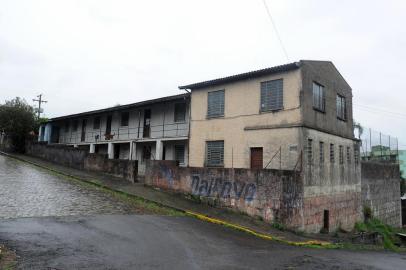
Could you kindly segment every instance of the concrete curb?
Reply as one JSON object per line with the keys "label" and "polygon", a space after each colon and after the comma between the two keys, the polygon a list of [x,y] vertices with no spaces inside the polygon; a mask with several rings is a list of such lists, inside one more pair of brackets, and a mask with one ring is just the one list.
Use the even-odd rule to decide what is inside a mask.
{"label": "concrete curb", "polygon": [[82,182],[101,188],[124,195],[130,197],[142,200],[146,202],[154,203],[159,206],[169,208],[178,211],[187,215],[203,221],[211,223],[220,225],[231,228],[235,230],[241,231],[262,239],[267,240],[275,241],[286,244],[296,246],[316,247],[333,248],[339,248],[339,245],[328,242],[316,240],[312,240],[300,242],[290,241],[286,240],[256,231],[239,225],[222,220],[210,217],[203,214],[179,208],[164,204],[160,202],[149,199],[120,190],[112,188],[108,186],[85,179],[80,177],[56,170],[52,168],[27,160],[11,154],[0,151],[0,154],[47,170],[64,176],[69,177]]}

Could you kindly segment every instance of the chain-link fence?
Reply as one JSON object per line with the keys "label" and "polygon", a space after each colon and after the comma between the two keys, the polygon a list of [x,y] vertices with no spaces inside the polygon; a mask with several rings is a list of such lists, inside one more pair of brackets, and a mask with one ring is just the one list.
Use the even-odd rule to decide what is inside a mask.
{"label": "chain-link fence", "polygon": [[363,160],[379,161],[386,162],[390,162],[397,163],[399,159],[398,142],[397,138],[369,128],[355,128],[355,136],[361,140],[361,144],[360,149],[362,161]]}

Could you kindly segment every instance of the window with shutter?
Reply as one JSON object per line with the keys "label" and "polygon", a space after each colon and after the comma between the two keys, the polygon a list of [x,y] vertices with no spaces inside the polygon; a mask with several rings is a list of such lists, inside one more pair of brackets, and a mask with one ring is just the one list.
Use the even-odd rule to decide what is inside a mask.
{"label": "window with shutter", "polygon": [[175,160],[179,162],[179,164],[184,164],[185,162],[185,145],[175,145]]}
{"label": "window with shutter", "polygon": [[312,165],[313,163],[313,141],[312,139],[308,139],[307,142],[307,161],[308,165]]}
{"label": "window with shutter", "polygon": [[330,144],[330,163],[334,163],[335,161],[335,157],[334,144]]}
{"label": "window with shutter", "polygon": [[313,108],[320,111],[325,112],[325,90],[323,86],[317,83],[313,82]]}
{"label": "window with shutter", "polygon": [[210,141],[206,142],[206,165],[209,166],[215,166],[219,167],[224,165],[224,141]]}
{"label": "window with shutter", "polygon": [[220,90],[216,91],[208,92],[208,104],[207,117],[210,118],[219,117],[224,116],[224,90]]}
{"label": "window with shutter", "polygon": [[283,82],[282,78],[277,80],[267,81],[265,82],[261,82],[261,110],[262,112],[279,110],[283,109]]}

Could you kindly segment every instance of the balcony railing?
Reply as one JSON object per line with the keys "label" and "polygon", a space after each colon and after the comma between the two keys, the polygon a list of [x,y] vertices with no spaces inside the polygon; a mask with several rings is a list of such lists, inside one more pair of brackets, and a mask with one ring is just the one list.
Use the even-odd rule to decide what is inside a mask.
{"label": "balcony railing", "polygon": [[150,127],[149,136],[144,136],[144,127],[121,127],[113,129],[108,133],[103,129],[87,130],[84,132],[78,131],[74,131],[64,132],[62,128],[59,138],[59,143],[87,143],[115,141],[145,139],[168,138],[184,137],[188,136],[188,123],[172,123],[174,124],[156,125],[151,125]]}

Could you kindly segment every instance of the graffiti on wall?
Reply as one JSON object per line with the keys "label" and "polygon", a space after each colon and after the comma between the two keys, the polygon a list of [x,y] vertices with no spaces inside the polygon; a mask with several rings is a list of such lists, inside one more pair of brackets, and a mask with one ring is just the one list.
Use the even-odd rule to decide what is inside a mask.
{"label": "graffiti on wall", "polygon": [[251,201],[254,199],[257,189],[255,183],[248,183],[233,181],[224,180],[220,178],[216,178],[206,179],[195,173],[192,177],[192,181],[191,186],[193,194],[206,197],[218,197],[226,199],[227,198],[239,199],[242,198],[247,201]]}

